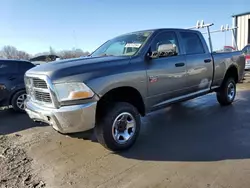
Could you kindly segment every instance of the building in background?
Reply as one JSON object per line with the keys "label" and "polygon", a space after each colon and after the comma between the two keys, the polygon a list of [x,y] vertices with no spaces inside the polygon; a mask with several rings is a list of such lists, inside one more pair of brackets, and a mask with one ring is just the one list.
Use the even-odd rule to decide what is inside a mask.
{"label": "building in background", "polygon": [[[233,20],[233,26],[238,27],[236,30],[235,35],[234,33],[238,49],[241,50],[248,44],[250,44],[250,11],[248,12],[243,13],[239,14],[236,14],[232,16]],[[234,39],[232,39],[233,46],[235,46],[234,41]]]}

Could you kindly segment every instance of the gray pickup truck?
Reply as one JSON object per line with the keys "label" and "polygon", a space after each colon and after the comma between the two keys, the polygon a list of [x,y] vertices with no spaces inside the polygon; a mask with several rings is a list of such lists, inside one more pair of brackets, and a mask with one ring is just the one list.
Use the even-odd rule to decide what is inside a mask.
{"label": "gray pickup truck", "polygon": [[28,97],[25,103],[25,109],[31,119],[48,123],[56,130],[61,133],[68,133],[81,132],[94,128],[97,139],[102,145],[111,150],[123,150],[133,146],[139,134],[141,123],[141,117],[153,111],[174,103],[187,100],[213,92],[217,92],[217,100],[222,105],[230,105],[234,100],[236,93],[236,84],[244,76],[245,59],[241,52],[217,53],[210,53],[207,45],[200,31],[181,29],[155,29],[135,32],[119,36],[106,42],[88,57],[57,61],[37,66],[26,72],[25,80]]}

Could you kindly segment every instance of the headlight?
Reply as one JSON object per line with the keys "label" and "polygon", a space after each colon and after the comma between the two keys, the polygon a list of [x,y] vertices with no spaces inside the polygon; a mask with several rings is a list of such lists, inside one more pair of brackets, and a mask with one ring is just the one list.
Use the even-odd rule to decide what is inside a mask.
{"label": "headlight", "polygon": [[54,84],[55,88],[58,99],[60,102],[65,101],[75,100],[80,99],[85,99],[93,97],[94,95],[93,91],[89,88],[83,83],[62,83],[58,84]]}

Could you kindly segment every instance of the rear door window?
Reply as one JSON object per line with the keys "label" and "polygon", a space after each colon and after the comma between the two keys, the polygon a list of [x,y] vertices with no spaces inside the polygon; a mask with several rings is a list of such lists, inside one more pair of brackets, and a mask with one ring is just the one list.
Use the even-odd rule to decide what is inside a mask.
{"label": "rear door window", "polygon": [[205,51],[199,36],[198,34],[191,32],[180,32],[181,37],[184,45],[185,50],[187,55],[194,54],[204,54],[205,52]]}
{"label": "rear door window", "polygon": [[17,71],[17,62],[10,62],[4,61],[0,61],[0,75],[10,74],[12,73],[16,73]]}

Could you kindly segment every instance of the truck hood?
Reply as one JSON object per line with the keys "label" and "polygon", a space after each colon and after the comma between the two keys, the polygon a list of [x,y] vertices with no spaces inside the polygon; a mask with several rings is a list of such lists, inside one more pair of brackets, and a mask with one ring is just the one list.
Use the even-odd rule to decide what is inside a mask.
{"label": "truck hood", "polygon": [[117,66],[121,65],[128,64],[130,60],[130,57],[129,57],[104,56],[106,57],[90,57],[78,58],[63,60],[55,61],[40,65],[38,65],[35,67],[31,69],[26,72],[26,75],[32,74],[33,75],[47,75],[53,82],[56,81],[61,80],[66,77],[81,75],[85,73],[95,73],[108,68],[111,69],[116,68],[117,70]]}

